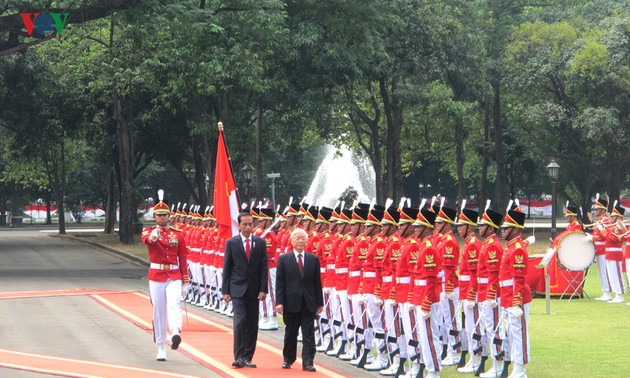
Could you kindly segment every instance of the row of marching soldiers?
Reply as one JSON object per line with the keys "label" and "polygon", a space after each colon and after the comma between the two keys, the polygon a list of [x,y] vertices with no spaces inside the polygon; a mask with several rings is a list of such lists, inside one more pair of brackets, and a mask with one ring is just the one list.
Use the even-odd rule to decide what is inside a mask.
{"label": "row of marching soldiers", "polygon": [[[525,216],[511,201],[505,216],[490,209],[488,203],[482,215],[462,204],[460,211],[441,205],[423,203],[417,208],[402,199],[398,207],[358,204],[347,210],[343,204],[330,208],[291,203],[281,215],[268,208],[252,208],[249,213],[259,222],[254,233],[267,241],[270,294],[261,305],[259,329],[270,330],[278,328],[274,299],[275,265],[278,255],[290,250],[288,236],[295,227],[305,228],[309,235],[306,251],[317,255],[320,261],[325,309],[316,324],[317,351],[345,360],[358,367],[388,376],[422,377],[426,368],[427,377],[438,377],[443,366],[457,365],[457,371],[483,377],[507,377],[510,363],[514,366],[509,377],[526,377],[525,365],[529,362],[529,344],[528,327],[531,292],[525,281],[528,258],[526,247],[534,238],[522,239]],[[173,213],[173,219],[183,231],[188,243],[192,288],[186,301],[230,315],[230,310],[220,298],[223,242],[216,237],[211,210],[202,216],[194,210],[193,215]],[[507,245],[504,250],[497,235],[500,228]],[[454,233],[454,227],[465,243],[462,249]]]}

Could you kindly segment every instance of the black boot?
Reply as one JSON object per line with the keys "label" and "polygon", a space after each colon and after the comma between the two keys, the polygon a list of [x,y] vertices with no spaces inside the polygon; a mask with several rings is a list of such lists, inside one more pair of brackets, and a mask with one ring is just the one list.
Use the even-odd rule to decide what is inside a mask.
{"label": "black boot", "polygon": [[488,358],[488,356],[482,356],[481,359],[480,364],[478,368],[475,373],[475,376],[480,376],[481,373],[485,372],[485,363]]}
{"label": "black boot", "polygon": [[363,353],[359,362],[357,365],[357,368],[364,368],[364,367],[366,364],[368,353],[371,353],[371,350],[369,350],[366,348],[364,348]]}
{"label": "black boot", "polygon": [[338,351],[335,356],[338,358],[343,354],[345,354],[345,349],[347,342],[347,340],[342,340],[341,343],[340,347]]}
{"label": "black boot", "polygon": [[444,360],[447,356],[448,345],[447,344],[443,344],[442,349],[441,360]]}
{"label": "black boot", "polygon": [[416,378],[423,378],[423,373],[426,367],[424,363],[420,363],[420,365],[418,373],[416,376]]}
{"label": "black boot", "polygon": [[509,374],[508,373],[508,368],[511,362],[511,361],[506,360],[504,361],[503,370],[501,376],[501,378],[507,378]]}
{"label": "black boot", "polygon": [[406,358],[402,358],[401,356],[399,363],[398,368],[395,374],[395,377],[398,377],[405,374],[404,367],[406,360]]}
{"label": "black boot", "polygon": [[457,365],[457,368],[460,368],[465,366],[466,364],[466,356],[468,352],[469,351],[463,351],[462,350],[460,359]]}

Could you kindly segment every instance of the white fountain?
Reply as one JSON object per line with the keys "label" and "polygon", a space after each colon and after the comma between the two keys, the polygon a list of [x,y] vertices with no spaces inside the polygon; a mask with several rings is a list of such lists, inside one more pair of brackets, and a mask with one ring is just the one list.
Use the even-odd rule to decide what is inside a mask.
{"label": "white fountain", "polygon": [[325,158],[319,167],[306,197],[313,204],[318,202],[322,206],[332,207],[344,191],[350,187],[354,188],[357,192],[359,201],[369,203],[371,199],[376,197],[375,175],[373,167],[370,161],[366,156],[353,152],[346,146],[337,148],[328,144]]}

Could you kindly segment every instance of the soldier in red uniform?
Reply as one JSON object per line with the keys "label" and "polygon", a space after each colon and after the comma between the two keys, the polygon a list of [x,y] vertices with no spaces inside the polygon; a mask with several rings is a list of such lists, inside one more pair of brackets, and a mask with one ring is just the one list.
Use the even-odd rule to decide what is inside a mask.
{"label": "soldier in red uniform", "polygon": [[595,220],[592,234],[592,238],[595,245],[596,253],[596,261],[598,269],[598,275],[602,287],[603,295],[595,299],[599,301],[607,301],[612,300],[611,289],[606,266],[606,262],[605,239],[601,233],[610,223],[610,220],[607,214],[608,201],[604,199],[601,199],[598,192],[593,207],[593,212]]}
{"label": "soldier in red uniform", "polygon": [[[532,297],[530,288],[526,281],[528,261],[528,254],[526,244],[522,238],[522,232],[525,220],[525,214],[516,210],[508,210],[502,226],[502,236],[507,242],[506,250],[502,258],[500,274],[500,282],[501,307],[507,312],[508,333],[507,337],[510,345],[510,358],[514,364],[514,368],[510,377],[515,378],[527,378],[525,366],[529,361],[530,353],[528,327],[529,321],[529,310]],[[503,368],[507,373],[508,366],[506,362]]]}
{"label": "soldier in red uniform", "polygon": [[182,292],[182,286],[190,284],[187,268],[186,247],[181,231],[168,226],[168,221],[170,213],[169,209],[163,198],[163,191],[159,189],[158,194],[159,202],[154,206],[153,211],[156,227],[144,228],[141,240],[148,248],[150,264],[148,276],[149,282],[149,292],[153,309],[153,322],[154,340],[158,346],[157,361],[166,361],[166,349],[165,344],[168,330],[172,333],[171,344],[171,349],[177,349],[181,341],[180,333],[182,329],[182,312],[180,303]]}
{"label": "soldier in red uniform", "polygon": [[441,362],[441,366],[450,366],[458,364],[460,359],[461,345],[459,338],[459,329],[457,315],[458,310],[459,289],[457,271],[459,260],[459,243],[453,234],[452,227],[455,221],[457,214],[456,210],[442,205],[436,217],[434,231],[441,235],[440,242],[436,247],[440,253],[442,272],[442,281],[440,297],[440,304],[442,312],[442,329],[443,349],[446,347],[446,356]]}
{"label": "soldier in red uniform", "polygon": [[276,277],[276,264],[277,240],[274,230],[267,230],[271,225],[275,217],[275,211],[270,208],[261,208],[259,211],[259,221],[258,226],[253,232],[254,236],[259,236],[265,240],[268,260],[268,294],[264,301],[260,301],[260,311],[259,330],[278,330],[278,325],[277,314],[275,310],[276,305],[275,301],[276,295],[275,285]]}
{"label": "soldier in red uniform", "polygon": [[409,308],[412,312],[412,327],[415,331],[413,335],[412,345],[419,347],[421,352],[411,357],[411,366],[407,376],[411,377],[422,376],[424,366],[429,373],[425,376],[431,378],[439,377],[441,358],[440,354],[439,325],[440,321],[439,286],[438,275],[441,268],[439,252],[432,242],[432,237],[436,216],[434,211],[422,207],[416,222],[417,230],[416,234],[419,241],[417,262],[413,272],[414,284]]}
{"label": "soldier in red uniform", "polygon": [[624,287],[622,274],[623,250],[622,246],[624,239],[625,227],[622,222],[625,210],[616,200],[611,211],[611,222],[610,226],[606,227],[601,233],[605,240],[605,249],[606,253],[605,258],[608,278],[612,292],[615,292],[615,297],[607,302],[612,303],[624,303]]}
{"label": "soldier in red uniform", "polygon": [[[478,235],[483,241],[479,257],[477,273],[478,290],[477,299],[482,317],[480,324],[485,329],[481,341],[486,346],[490,343],[491,347],[482,352],[482,359],[476,373],[483,377],[491,377],[500,376],[503,370],[502,345],[493,342],[494,337],[499,331],[498,327],[500,316],[498,304],[499,276],[500,263],[503,252],[503,248],[496,234],[504,215],[489,209],[490,201],[488,200],[485,211],[478,223]],[[483,372],[487,358],[489,353],[494,365],[487,372]]]}
{"label": "soldier in red uniform", "polygon": [[375,205],[370,211],[366,223],[381,230],[377,236],[372,237],[366,258],[362,268],[360,292],[362,292],[365,303],[365,311],[372,327],[371,329],[365,329],[365,344],[357,343],[355,358],[352,363],[356,365],[372,363],[373,357],[371,351],[375,339],[377,350],[387,350],[385,340],[386,335],[382,319],[383,309],[383,301],[380,296],[382,283],[381,278],[382,265],[387,246],[386,239],[395,232],[399,214],[393,207],[386,211],[385,207]]}
{"label": "soldier in red uniform", "polygon": [[[320,339],[320,343],[315,350],[322,352],[326,352],[329,348],[332,349],[332,341],[334,340],[335,330],[333,326],[334,317],[333,316],[334,311],[331,305],[332,295],[331,291],[334,287],[334,255],[331,256],[332,252],[332,248],[335,238],[336,232],[339,226],[337,222],[339,218],[340,206],[335,206],[328,219],[329,228],[326,230],[322,230],[316,254],[320,260],[320,271],[322,275],[322,281],[324,301],[324,309],[320,315],[319,325]],[[331,269],[328,268],[332,265]],[[330,259],[333,259],[331,263]]]}
{"label": "soldier in red uniform", "polygon": [[[464,248],[460,258],[459,281],[459,299],[462,303],[465,321],[463,337],[466,341],[467,350],[471,352],[471,358],[467,364],[458,368],[458,372],[467,373],[472,373],[476,371],[480,364],[481,360],[482,346],[480,340],[473,339],[473,334],[481,334],[481,330],[479,326],[479,308],[476,301],[477,297],[477,266],[482,243],[474,232],[477,225],[478,212],[470,209],[466,209],[466,200],[464,200],[456,223],[458,234],[464,241]],[[462,356],[464,360],[466,352],[462,351]]]}

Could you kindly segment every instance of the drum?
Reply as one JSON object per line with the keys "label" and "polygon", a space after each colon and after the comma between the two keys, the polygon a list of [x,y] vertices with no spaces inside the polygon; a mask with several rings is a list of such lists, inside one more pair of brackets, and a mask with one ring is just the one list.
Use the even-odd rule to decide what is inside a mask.
{"label": "drum", "polygon": [[569,271],[582,271],[588,268],[592,264],[595,257],[595,247],[593,242],[591,241],[585,243],[584,240],[586,234],[582,232],[569,232],[563,235],[559,235],[560,239],[557,247],[558,258],[561,264]]}

